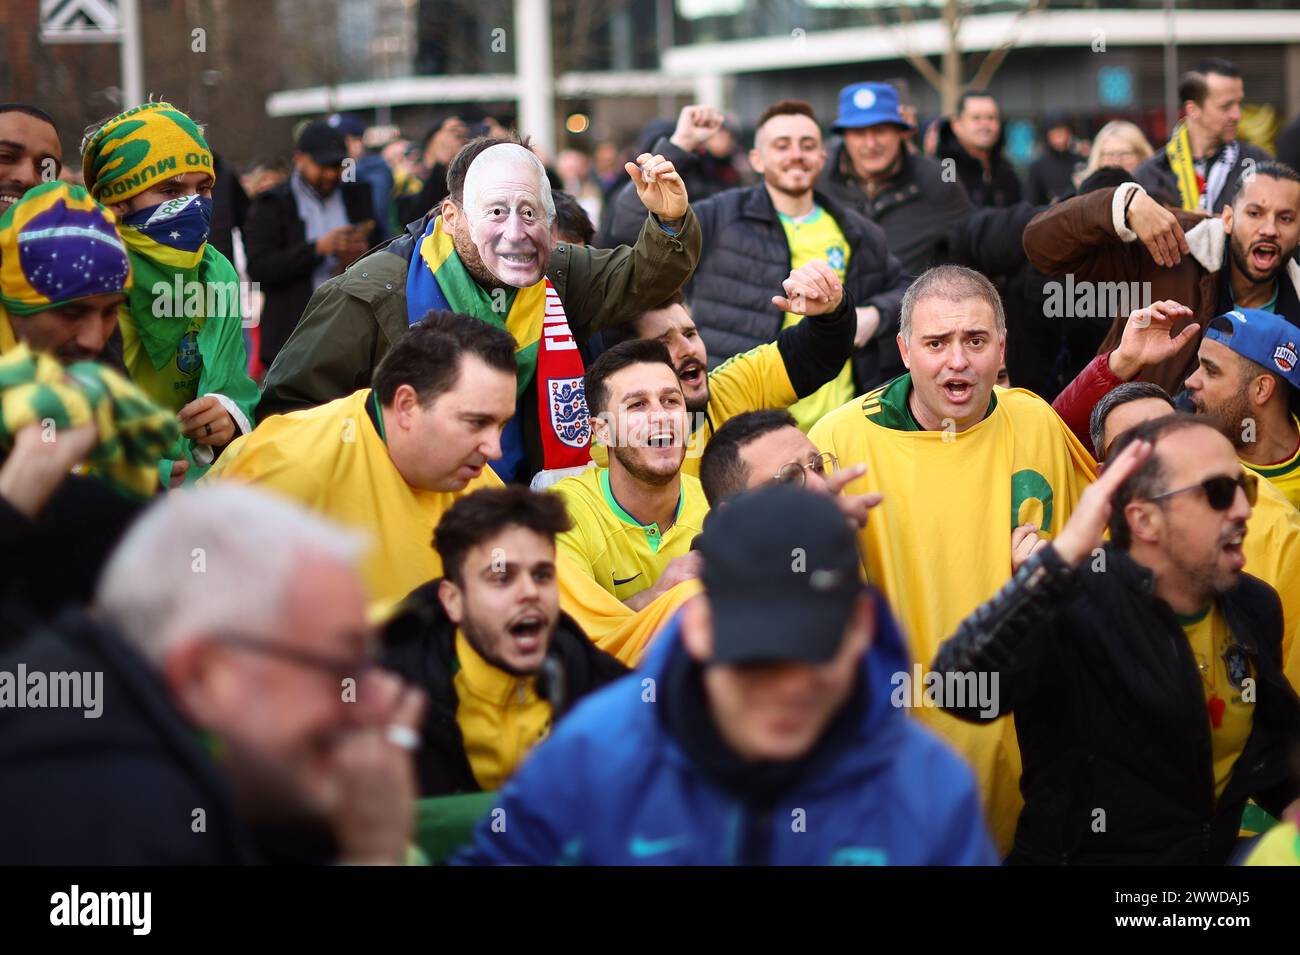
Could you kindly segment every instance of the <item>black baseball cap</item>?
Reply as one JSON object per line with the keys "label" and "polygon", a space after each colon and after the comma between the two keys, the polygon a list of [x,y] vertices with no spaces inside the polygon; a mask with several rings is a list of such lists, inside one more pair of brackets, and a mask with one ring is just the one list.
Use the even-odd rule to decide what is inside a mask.
{"label": "black baseball cap", "polygon": [[322,166],[340,166],[348,155],[347,145],[343,133],[324,120],[317,120],[306,125],[299,134],[296,146],[297,151],[307,154],[313,161]]}
{"label": "black baseball cap", "polygon": [[713,662],[727,664],[792,662],[825,663],[836,655],[857,599],[865,593],[855,532],[830,496],[787,485],[770,485],[738,495],[711,513],[696,543],[703,562],[701,580],[712,608]]}

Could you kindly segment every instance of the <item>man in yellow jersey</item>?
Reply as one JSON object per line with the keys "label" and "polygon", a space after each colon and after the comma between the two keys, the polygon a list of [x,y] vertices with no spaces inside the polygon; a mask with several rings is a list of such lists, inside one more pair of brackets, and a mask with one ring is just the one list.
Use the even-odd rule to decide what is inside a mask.
{"label": "man in yellow jersey", "polygon": [[[1300,701],[1281,670],[1282,612],[1276,591],[1244,571],[1243,543],[1260,479],[1238,461],[1231,443],[1204,419],[1182,413],[1147,421],[1120,437],[1099,480],[1083,494],[1066,526],[1022,565],[1008,586],[960,623],[938,652],[931,669],[941,679],[938,705],[968,721],[1014,718],[1022,752],[1025,807],[1018,821],[1010,863],[1132,865],[1224,865],[1233,849],[1247,798],[1278,814],[1300,790],[1290,764],[1300,733]],[[948,691],[971,683],[994,687],[997,713],[982,712]]]}
{"label": "man in yellow jersey", "polygon": [[427,693],[428,701],[416,758],[420,795],[428,797],[499,789],[525,756],[579,698],[626,673],[628,668],[595,647],[575,621],[561,611],[555,559],[555,537],[570,526],[562,501],[554,496],[513,487],[480,490],[458,500],[440,521],[433,540],[446,576],[417,588],[383,629],[384,665]]}
{"label": "man in yellow jersey", "polygon": [[593,426],[593,437],[608,449],[609,465],[558,481],[551,489],[563,498],[574,528],[558,535],[558,549],[595,583],[632,609],[638,611],[682,581],[698,577],[698,556],[691,552],[691,544],[701,529],[708,506],[698,479],[682,472],[690,421],[686,402],[667,348],[659,341],[631,340],[604,351],[586,372],[584,385]]}
{"label": "man in yellow jersey", "polygon": [[[958,266],[940,266],[917,278],[904,297],[897,341],[908,373],[825,417],[809,434],[816,447],[835,455],[841,468],[865,463],[867,472],[844,488],[848,494],[883,493],[883,500],[859,535],[866,577],[886,595],[902,622],[916,662],[923,666],[958,622],[1005,583],[1012,570],[1011,535],[1014,527],[1033,522],[1047,538],[1058,532],[1093,475],[1095,463],[1046,402],[1029,392],[993,386],[1005,352],[1005,320],[996,288],[981,274]],[[932,708],[917,713],[949,739],[971,762],[980,780],[991,827],[1002,851],[1007,851],[1020,807],[1018,754],[1011,723],[974,727]]]}
{"label": "man in yellow jersey", "polygon": [[[815,111],[806,101],[785,100],[769,105],[758,118],[749,162],[762,178],[760,186],[725,191],[693,204],[703,235],[703,252],[687,292],[712,361],[718,363],[777,339],[781,330],[801,320],[797,310],[779,300],[782,282],[790,272],[816,260],[826,265],[846,285],[857,319],[852,361],[841,366],[838,376],[792,409],[805,431],[824,413],[880,382],[897,361],[892,345],[901,297],[911,278],[888,249],[883,230],[853,209],[815,188],[827,158]],[[723,118],[715,109],[690,105],[683,110],[672,138],[659,140],[654,147],[684,175],[691,175],[699,160],[695,150],[715,133]],[[623,243],[634,235],[637,203],[635,191],[624,190],[616,199],[613,218],[603,239]]]}
{"label": "man in yellow jersey", "polygon": [[[733,356],[710,372],[707,349],[684,298],[679,291],[660,307],[643,313],[637,320],[601,333],[607,347],[631,338],[660,341],[668,348],[692,418],[692,430],[682,471],[699,477],[702,453],[715,432],[734,416],[763,409],[785,409],[801,398],[812,394],[839,375],[851,356],[856,313],[838,275],[823,262],[813,261],[793,271],[784,284],[784,301],[808,320],[786,327],[774,341]],[[606,462],[603,446],[593,445],[593,459],[603,466]]]}
{"label": "man in yellow jersey", "polygon": [[500,455],[500,430],[515,412],[515,344],[510,335],[501,329],[445,312],[433,312],[412,328],[389,349],[375,372],[374,385],[319,407],[268,418],[250,435],[233,442],[204,480],[241,480],[274,490],[373,538],[361,567],[372,600],[391,604],[442,573],[441,562],[429,543],[440,518],[457,498],[481,486],[501,486],[485,465]]}
{"label": "man in yellow jersey", "polygon": [[1300,423],[1295,412],[1296,389],[1300,389],[1300,329],[1273,312],[1245,308],[1230,311],[1212,321],[1200,346],[1197,368],[1185,383],[1197,413],[1215,415],[1238,451],[1242,464],[1271,481],[1296,508],[1300,508]]}
{"label": "man in yellow jersey", "polygon": [[[1243,548],[1249,573],[1275,588],[1282,602],[1284,629],[1282,644],[1284,670],[1294,687],[1300,687],[1300,590],[1300,514],[1270,481],[1259,481],[1258,496],[1247,524],[1248,532]],[[1099,459],[1105,459],[1108,449],[1122,433],[1145,421],[1171,414],[1176,410],[1173,400],[1153,382],[1134,381],[1119,385],[1101,398],[1092,411],[1093,430]]]}

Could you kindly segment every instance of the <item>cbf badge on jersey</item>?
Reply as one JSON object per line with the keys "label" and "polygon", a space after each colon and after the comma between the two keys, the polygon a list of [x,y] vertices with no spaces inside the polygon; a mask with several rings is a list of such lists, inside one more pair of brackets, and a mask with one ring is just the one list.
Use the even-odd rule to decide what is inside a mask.
{"label": "cbf badge on jersey", "polygon": [[1238,690],[1243,690],[1245,681],[1250,675],[1248,654],[1240,644],[1232,643],[1222,655],[1230,684]]}
{"label": "cbf badge on jersey", "polygon": [[185,334],[178,346],[176,363],[179,370],[188,376],[198,369],[201,363],[201,355],[197,339],[197,333],[191,330]]}

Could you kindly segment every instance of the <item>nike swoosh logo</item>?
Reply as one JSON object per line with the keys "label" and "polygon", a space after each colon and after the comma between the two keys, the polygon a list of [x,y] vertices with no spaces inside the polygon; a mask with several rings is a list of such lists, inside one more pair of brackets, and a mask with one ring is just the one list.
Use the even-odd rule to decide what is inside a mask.
{"label": "nike swoosh logo", "polygon": [[635,836],[629,841],[628,848],[631,855],[637,858],[646,858],[661,855],[672,850],[685,843],[685,837],[677,837],[655,840],[649,840],[639,836]]}
{"label": "nike swoosh logo", "polygon": [[613,577],[613,585],[616,587],[633,581],[642,575],[639,573],[625,579],[618,579],[617,577]]}

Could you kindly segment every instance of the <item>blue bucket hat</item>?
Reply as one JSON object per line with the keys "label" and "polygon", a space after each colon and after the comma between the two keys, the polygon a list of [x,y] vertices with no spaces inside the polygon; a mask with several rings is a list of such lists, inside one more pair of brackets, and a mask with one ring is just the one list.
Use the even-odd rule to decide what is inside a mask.
{"label": "blue bucket hat", "polygon": [[837,117],[831,131],[839,133],[845,129],[862,128],[883,123],[890,123],[912,131],[916,127],[902,115],[897,90],[887,83],[864,82],[847,86],[840,91]]}

